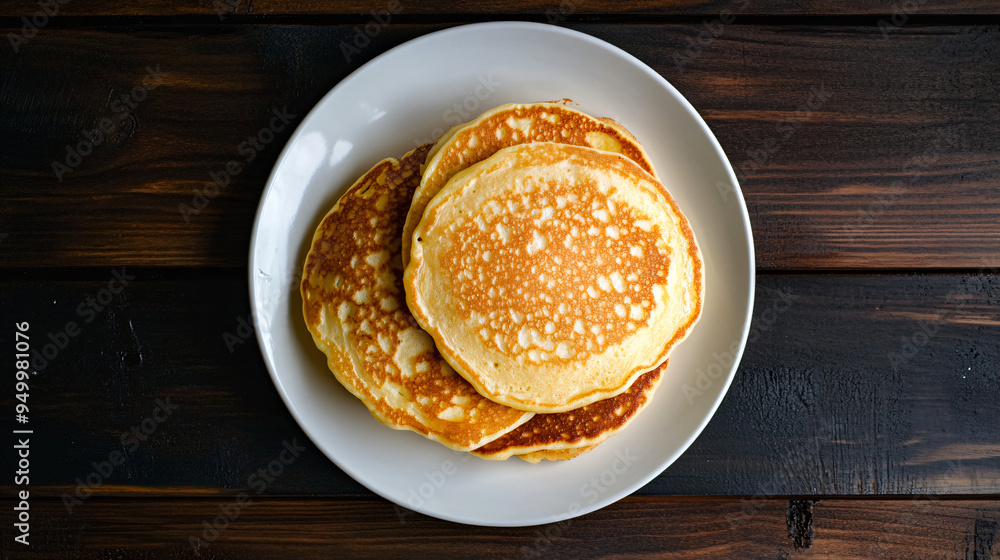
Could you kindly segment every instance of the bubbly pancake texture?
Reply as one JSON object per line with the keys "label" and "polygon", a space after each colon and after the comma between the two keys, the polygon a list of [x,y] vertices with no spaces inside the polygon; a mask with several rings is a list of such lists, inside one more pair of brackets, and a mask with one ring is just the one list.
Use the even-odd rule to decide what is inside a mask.
{"label": "bubbly pancake texture", "polygon": [[392,428],[412,430],[456,450],[476,449],[525,422],[533,415],[485,399],[444,361],[435,348],[432,338],[420,328],[405,306],[400,249],[402,223],[419,178],[419,167],[430,146],[425,144],[398,160],[386,158],[361,178],[342,197],[317,228],[304,267],[301,289],[305,322],[318,348],[327,355],[328,365],[340,382],[366,405],[375,418]]}
{"label": "bubbly pancake texture", "polygon": [[413,232],[421,219],[428,203],[456,173],[491,156],[501,148],[533,142],[555,142],[589,147],[623,154],[655,177],[655,172],[644,149],[624,127],[610,118],[595,118],[567,106],[567,100],[553,102],[503,105],[486,112],[469,123],[449,129],[435,145],[423,170],[421,183],[414,195],[403,231],[403,266],[409,263]]}
{"label": "bubbly pancake texture", "polygon": [[571,145],[540,142],[509,147],[454,176],[430,203],[414,235],[414,245],[404,284],[411,313],[433,338],[445,359],[483,395],[512,407],[540,413],[563,412],[614,396],[626,390],[640,375],[663,363],[700,316],[703,298],[702,259],[689,224],[665,188],[638,165],[622,155]]}
{"label": "bubbly pancake texture", "polygon": [[503,460],[515,454],[527,460],[554,457],[561,458],[558,452],[584,451],[594,447],[625,428],[651,400],[666,363],[657,368],[640,376],[626,391],[614,397],[593,403],[567,412],[551,414],[537,414],[530,420],[514,430],[476,450],[472,453],[487,459]]}

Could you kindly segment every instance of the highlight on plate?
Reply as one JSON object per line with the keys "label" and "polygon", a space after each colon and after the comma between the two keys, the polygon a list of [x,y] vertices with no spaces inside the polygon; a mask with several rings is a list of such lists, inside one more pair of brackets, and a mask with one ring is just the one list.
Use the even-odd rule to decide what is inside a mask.
{"label": "highlight on plate", "polygon": [[690,333],[701,313],[704,298],[703,259],[688,221],[657,176],[640,141],[613,119],[587,115],[564,101],[499,106],[396,159],[383,159],[354,183],[319,223],[304,264],[301,288],[304,321],[336,378],[382,423],[394,429],[411,430],[448,447],[486,459],[567,460],[586,452],[623,429],[653,402],[655,389],[666,375],[670,353]]}

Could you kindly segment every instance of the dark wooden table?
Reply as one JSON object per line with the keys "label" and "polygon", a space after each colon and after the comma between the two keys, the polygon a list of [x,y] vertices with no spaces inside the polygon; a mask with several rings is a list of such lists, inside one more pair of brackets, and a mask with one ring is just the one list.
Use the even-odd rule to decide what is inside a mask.
{"label": "dark wooden table", "polygon": [[[201,538],[201,557],[766,558],[1000,558],[1000,128],[1000,4],[983,0],[826,3],[780,0],[495,2],[214,0],[106,2],[2,2],[0,62],[0,284],[7,383],[0,396],[4,418],[1,551],[3,558],[174,558],[194,556],[191,537]],[[443,522],[395,507],[348,478],[309,442],[278,397],[248,325],[247,256],[251,224],[265,180],[292,128],[279,131],[207,206],[185,220],[179,211],[269,118],[273,108],[286,106],[296,125],[326,92],[357,67],[393,46],[442,27],[493,19],[548,21],[605,39],[651,65],[691,101],[714,131],[741,178],[755,233],[758,273],[753,335],[731,390],[705,432],[677,462],[634,496],[568,524],[513,529],[481,528]],[[23,321],[41,358],[32,358],[25,425],[16,422],[16,330]],[[305,447],[258,495],[259,475],[281,451],[286,441]],[[29,547],[17,542],[18,492],[29,490]],[[241,491],[252,496],[223,531],[212,533],[204,525],[232,508]],[[356,52],[342,49],[367,28],[376,30]],[[28,481],[16,475],[19,451],[29,452]],[[30,452],[14,448],[26,436]]]}

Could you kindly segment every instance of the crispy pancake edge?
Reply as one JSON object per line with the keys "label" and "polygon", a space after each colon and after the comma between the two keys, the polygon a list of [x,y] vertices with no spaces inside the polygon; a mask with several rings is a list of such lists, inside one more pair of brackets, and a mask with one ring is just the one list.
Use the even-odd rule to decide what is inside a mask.
{"label": "crispy pancake edge", "polygon": [[[547,451],[553,452],[551,460],[560,460],[560,453],[581,448],[593,448],[626,428],[652,401],[656,390],[662,381],[667,367],[666,363],[642,375],[627,391],[609,399],[593,403],[567,412],[551,414],[537,414],[530,420],[516,429],[472,452],[476,456],[489,460],[505,460],[512,456],[521,456],[537,454],[539,458],[550,458],[543,455]],[[588,414],[602,414],[605,418],[609,409],[628,406],[627,416],[617,421],[607,429],[601,428],[600,433],[589,437],[580,435],[578,425],[585,424],[576,418]],[[542,435],[550,440],[537,443],[537,438],[526,445],[520,444],[518,440],[525,439],[524,434],[538,425],[545,428]],[[608,421],[600,421],[597,426],[608,425]],[[576,437],[566,435],[575,431]],[[557,423],[553,427],[550,422]]]}

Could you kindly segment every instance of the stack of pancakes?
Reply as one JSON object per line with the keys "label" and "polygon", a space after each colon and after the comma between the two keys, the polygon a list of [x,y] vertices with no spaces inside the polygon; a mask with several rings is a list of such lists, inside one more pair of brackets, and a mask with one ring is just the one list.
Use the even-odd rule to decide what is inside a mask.
{"label": "stack of pancakes", "polygon": [[672,349],[685,338],[700,315],[704,294],[702,259],[689,224],[657,177],[641,144],[618,123],[577,111],[564,102],[503,105],[447,132],[436,144],[420,146],[399,159],[385,159],[358,180],[325,216],[316,231],[304,267],[301,289],[305,322],[337,379],[366,405],[376,419],[390,427],[415,431],[452,449],[468,451],[484,459],[506,459],[513,455],[529,461],[569,459],[585,452],[624,428],[651,401]]}

